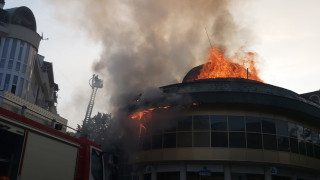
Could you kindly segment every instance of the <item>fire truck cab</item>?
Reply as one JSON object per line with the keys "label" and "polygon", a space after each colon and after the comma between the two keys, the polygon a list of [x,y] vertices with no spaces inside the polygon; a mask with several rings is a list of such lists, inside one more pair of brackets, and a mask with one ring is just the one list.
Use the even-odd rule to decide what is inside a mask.
{"label": "fire truck cab", "polygon": [[75,180],[103,180],[104,178],[103,163],[101,147],[92,141],[84,137],[76,138],[45,125],[39,123],[20,115],[0,107],[0,180]]}

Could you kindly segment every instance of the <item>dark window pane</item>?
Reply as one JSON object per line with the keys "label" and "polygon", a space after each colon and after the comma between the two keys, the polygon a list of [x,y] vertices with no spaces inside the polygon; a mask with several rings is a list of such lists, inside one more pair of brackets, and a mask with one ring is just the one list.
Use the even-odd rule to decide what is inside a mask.
{"label": "dark window pane", "polygon": [[10,59],[14,59],[15,54],[16,50],[17,41],[15,38],[12,43],[10,55]]}
{"label": "dark window pane", "polygon": [[301,155],[306,155],[306,149],[305,142],[302,140],[297,141],[299,142],[299,151]]}
{"label": "dark window pane", "polygon": [[194,147],[210,147],[210,133],[208,132],[194,132]]}
{"label": "dark window pane", "polygon": [[289,136],[292,137],[297,137],[297,128],[296,124],[289,122],[288,125]]}
{"label": "dark window pane", "polygon": [[230,132],[229,135],[229,143],[231,148],[244,148],[246,147],[245,134],[246,133],[238,132]]}
{"label": "dark window pane", "polygon": [[190,132],[180,132],[179,134],[178,132],[177,146],[180,147],[192,147],[192,133]]}
{"label": "dark window pane", "polygon": [[164,137],[163,148],[176,148],[176,133],[167,133],[169,134],[164,134]]}
{"label": "dark window pane", "polygon": [[301,125],[296,125],[297,131],[297,135],[298,139],[304,139],[303,128]]}
{"label": "dark window pane", "polygon": [[276,121],[277,125],[277,134],[280,135],[284,136],[288,136],[288,123],[286,121],[278,120]]}
{"label": "dark window pane", "polygon": [[227,131],[227,116],[218,116],[214,115],[216,116],[210,116],[211,122],[211,130],[216,130]]}
{"label": "dark window pane", "polygon": [[190,116],[186,117],[179,118],[178,123],[178,131],[191,131],[192,129],[192,117]]}
{"label": "dark window pane", "polygon": [[249,132],[259,132],[260,134],[261,130],[261,118],[257,117],[246,117],[246,131]]}
{"label": "dark window pane", "polygon": [[289,144],[289,139],[288,137],[278,136],[277,135],[278,146],[278,150],[281,151],[290,151]]}
{"label": "dark window pane", "polygon": [[140,143],[140,148],[144,150],[150,150],[151,148],[151,141],[150,136],[144,136],[146,137],[142,137]]}
{"label": "dark window pane", "polygon": [[261,134],[253,133],[247,133],[247,147],[253,149],[262,149],[262,138]]}
{"label": "dark window pane", "polygon": [[264,133],[275,134],[276,132],[275,124],[275,120],[271,119],[263,119],[262,122],[262,132]]}
{"label": "dark window pane", "polygon": [[277,145],[276,136],[274,135],[268,135],[264,134],[263,137],[263,145],[264,149],[271,150],[277,150]]}
{"label": "dark window pane", "polygon": [[209,116],[194,116],[193,124],[194,128],[194,130],[209,130],[210,126],[209,125]]}
{"label": "dark window pane", "polygon": [[311,133],[312,133],[311,129],[307,128],[304,128],[303,133],[303,137],[302,135],[303,139],[305,139],[306,142],[312,142]]}
{"label": "dark window pane", "polygon": [[214,147],[228,147],[228,133],[226,132],[212,132],[211,135],[211,146]]}
{"label": "dark window pane", "polygon": [[152,149],[157,149],[162,148],[162,135],[153,135],[152,138]]}
{"label": "dark window pane", "polygon": [[242,116],[228,116],[229,127],[229,131],[245,131],[244,117]]}
{"label": "dark window pane", "polygon": [[306,142],[306,150],[307,156],[313,157],[314,156],[313,149],[313,144],[311,143]]}
{"label": "dark window pane", "polygon": [[320,159],[320,146],[316,145],[314,145],[314,149],[315,157],[319,159]]}
{"label": "dark window pane", "polygon": [[177,128],[177,124],[176,124],[175,120],[171,120],[170,123],[167,124],[163,126],[165,132],[176,132]]}
{"label": "dark window pane", "polygon": [[319,135],[317,131],[312,131],[311,135],[311,139],[312,143],[317,144],[319,141]]}
{"label": "dark window pane", "polygon": [[294,138],[290,138],[290,149],[292,153],[299,153],[299,151],[298,140]]}

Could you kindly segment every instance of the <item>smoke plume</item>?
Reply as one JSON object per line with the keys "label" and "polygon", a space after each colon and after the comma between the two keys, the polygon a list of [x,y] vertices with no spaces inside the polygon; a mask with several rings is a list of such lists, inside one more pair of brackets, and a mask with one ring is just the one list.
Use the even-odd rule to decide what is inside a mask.
{"label": "smoke plume", "polygon": [[[206,28],[212,44],[231,51],[240,49],[249,42],[249,31],[243,28],[236,23],[230,9],[234,6],[230,0],[188,0],[184,1],[178,0],[125,0],[121,1],[115,0],[97,0],[93,1],[87,0],[70,0],[68,1],[56,0],[51,2],[60,6],[60,8],[67,8],[63,13],[63,18],[72,20],[89,33],[94,40],[102,42],[103,48],[100,58],[93,66],[95,72],[103,77],[107,85],[107,90],[111,97],[109,103],[112,107],[112,112],[114,112],[124,105],[135,96],[148,87],[156,87],[181,81],[186,72],[196,65],[205,61],[209,45],[205,29]],[[64,13],[69,12],[68,16]],[[64,7],[59,5],[64,4]]]}

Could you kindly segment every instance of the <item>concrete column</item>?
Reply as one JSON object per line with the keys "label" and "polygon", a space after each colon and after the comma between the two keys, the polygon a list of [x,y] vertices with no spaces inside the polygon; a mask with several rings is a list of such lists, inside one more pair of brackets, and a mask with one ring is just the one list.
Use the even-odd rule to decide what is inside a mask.
{"label": "concrete column", "polygon": [[187,166],[185,165],[183,165],[180,171],[180,180],[186,180],[187,178]]}
{"label": "concrete column", "polygon": [[157,180],[157,172],[155,166],[152,166],[151,169],[151,180]]}
{"label": "concrete column", "polygon": [[231,169],[230,165],[224,165],[224,180],[231,180]]}
{"label": "concrete column", "polygon": [[271,169],[270,167],[265,167],[265,180],[272,180]]}

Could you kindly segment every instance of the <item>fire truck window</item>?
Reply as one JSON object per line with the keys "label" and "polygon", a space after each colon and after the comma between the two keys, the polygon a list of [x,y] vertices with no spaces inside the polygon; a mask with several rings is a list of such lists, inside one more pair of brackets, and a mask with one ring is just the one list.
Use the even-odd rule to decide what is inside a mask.
{"label": "fire truck window", "polygon": [[227,129],[227,116],[210,116],[211,122],[211,130],[217,130],[226,131]]}
{"label": "fire truck window", "polygon": [[253,133],[247,133],[247,148],[254,149],[262,149],[262,138],[261,134]]}
{"label": "fire truck window", "polygon": [[0,142],[1,146],[0,151],[0,176],[8,177],[10,179],[16,179],[17,172],[19,165],[23,142],[23,136],[4,130],[0,128]]}
{"label": "fire truck window", "polygon": [[263,133],[275,134],[276,132],[275,124],[275,120],[271,119],[268,119],[266,118],[262,120],[262,129]]}
{"label": "fire truck window", "polygon": [[208,130],[210,129],[209,122],[209,116],[194,116],[194,119],[193,124],[194,130]]}
{"label": "fire truck window", "polygon": [[228,117],[229,125],[229,131],[245,131],[244,117],[242,116],[230,116]]}
{"label": "fire truck window", "polygon": [[177,138],[177,146],[180,147],[192,147],[192,133],[190,132],[179,132],[177,136],[178,140]]}
{"label": "fire truck window", "polygon": [[228,147],[228,133],[226,132],[212,132],[211,135],[211,146],[214,147]]}
{"label": "fire truck window", "polygon": [[263,145],[264,149],[271,150],[277,150],[277,145],[276,136],[274,135],[268,135],[264,134],[263,137]]}
{"label": "fire truck window", "polygon": [[178,123],[178,131],[191,131],[192,129],[192,117],[190,116],[186,117],[179,118]]}
{"label": "fire truck window", "polygon": [[167,133],[169,134],[164,134],[164,139],[163,148],[176,148],[176,133]]}
{"label": "fire truck window", "polygon": [[245,148],[246,146],[245,134],[241,132],[230,132],[229,135],[229,142],[230,148]]}
{"label": "fire truck window", "polygon": [[162,148],[162,135],[153,135],[152,138],[152,149],[157,149]]}
{"label": "fire truck window", "polygon": [[297,128],[296,124],[289,122],[288,125],[288,130],[290,137],[297,137]]}
{"label": "fire truck window", "polygon": [[288,123],[286,121],[278,120],[276,121],[277,127],[276,126],[277,130],[277,134],[280,135],[284,136],[288,136]]}
{"label": "fire truck window", "polygon": [[298,140],[294,138],[290,138],[290,148],[291,152],[295,153],[299,153],[299,151]]}
{"label": "fire truck window", "polygon": [[91,156],[91,173],[94,179],[95,180],[103,180],[103,172],[102,153],[97,151],[97,150],[92,149]]}
{"label": "fire truck window", "polygon": [[194,132],[194,147],[210,147],[210,133],[208,132]]}
{"label": "fire truck window", "polygon": [[277,136],[278,146],[278,150],[281,151],[290,151],[289,144],[289,138],[281,136]]}
{"label": "fire truck window", "polygon": [[299,146],[299,151],[301,155],[306,155],[306,146],[304,141],[302,140],[298,140]]}
{"label": "fire truck window", "polygon": [[257,117],[246,117],[246,131],[249,132],[259,132],[260,134],[261,130],[261,118]]}
{"label": "fire truck window", "polygon": [[306,152],[307,156],[313,157],[314,156],[313,149],[313,144],[308,142],[306,142]]}

